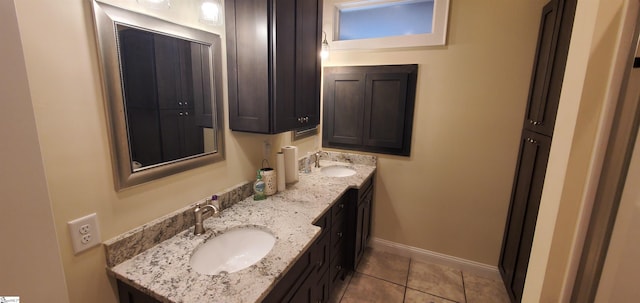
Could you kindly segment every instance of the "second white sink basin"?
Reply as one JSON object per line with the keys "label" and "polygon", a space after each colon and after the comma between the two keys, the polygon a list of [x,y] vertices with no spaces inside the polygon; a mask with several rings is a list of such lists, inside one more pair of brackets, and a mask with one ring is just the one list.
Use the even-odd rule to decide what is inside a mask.
{"label": "second white sink basin", "polygon": [[215,275],[225,272],[230,273],[235,272],[248,267],[254,264],[263,258],[273,247],[275,243],[275,237],[270,233],[257,228],[248,227],[234,229],[214,237],[197,247],[190,259],[190,264],[195,271],[202,274]]}
{"label": "second white sink basin", "polygon": [[349,167],[340,165],[332,165],[330,166],[326,166],[321,168],[321,173],[327,176],[336,177],[345,177],[350,176],[355,174],[356,172],[355,170]]}

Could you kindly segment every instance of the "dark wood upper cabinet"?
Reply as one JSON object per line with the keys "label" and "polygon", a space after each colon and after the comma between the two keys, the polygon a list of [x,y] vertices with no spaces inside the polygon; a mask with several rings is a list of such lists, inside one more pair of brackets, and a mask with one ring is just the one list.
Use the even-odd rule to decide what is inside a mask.
{"label": "dark wood upper cabinet", "polygon": [[375,152],[408,156],[410,152],[412,127],[418,65],[395,65],[388,66],[326,67],[324,77],[324,108],[323,131],[323,146],[328,147]]}
{"label": "dark wood upper cabinet", "polygon": [[559,7],[564,1],[551,1],[543,8],[540,26],[535,60],[531,80],[528,104],[524,121],[524,128],[552,137],[558,107],[566,63],[569,38],[560,39],[560,35],[570,37],[570,28],[560,26],[563,8]]}
{"label": "dark wood upper cabinet", "polygon": [[308,128],[319,124],[321,63],[319,55],[322,31],[322,0],[255,0],[245,1],[225,0],[226,20],[229,94],[229,121],[231,130],[261,133],[278,133],[296,129]]}

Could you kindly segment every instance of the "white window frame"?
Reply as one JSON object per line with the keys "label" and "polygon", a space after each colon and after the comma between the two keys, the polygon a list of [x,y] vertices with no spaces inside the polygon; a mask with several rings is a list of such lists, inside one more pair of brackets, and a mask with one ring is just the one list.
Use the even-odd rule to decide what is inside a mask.
{"label": "white window frame", "polygon": [[439,46],[446,45],[446,38],[450,0],[434,0],[432,33],[376,38],[345,40],[338,40],[339,13],[341,9],[366,6],[376,6],[385,4],[404,3],[411,3],[413,0],[326,0],[324,10],[325,14],[324,25],[324,31],[329,42],[331,51],[338,50],[373,49],[398,48],[410,47]]}

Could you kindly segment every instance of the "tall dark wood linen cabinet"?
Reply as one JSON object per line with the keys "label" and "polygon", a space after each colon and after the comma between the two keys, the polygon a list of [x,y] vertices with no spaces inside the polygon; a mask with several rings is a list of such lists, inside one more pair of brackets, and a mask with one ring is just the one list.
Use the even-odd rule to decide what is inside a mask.
{"label": "tall dark wood linen cabinet", "polygon": [[577,0],[552,0],[543,8],[527,106],[521,138],[519,155],[513,185],[509,210],[504,234],[499,266],[502,278],[512,301],[520,302],[522,297],[544,181],[566,63],[576,4]]}

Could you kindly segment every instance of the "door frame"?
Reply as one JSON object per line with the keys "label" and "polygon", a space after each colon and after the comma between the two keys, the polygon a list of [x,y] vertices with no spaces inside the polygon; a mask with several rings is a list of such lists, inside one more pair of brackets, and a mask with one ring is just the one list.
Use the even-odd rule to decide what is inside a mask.
{"label": "door frame", "polygon": [[635,24],[631,22],[630,26],[635,26],[635,30],[629,32],[633,34],[633,41],[629,51],[619,96],[615,106],[615,111],[601,171],[589,220],[571,296],[570,302],[593,302],[597,291],[619,206],[640,122],[640,98],[638,98],[638,92],[629,87],[629,78],[637,52],[638,36],[640,32],[640,7],[637,0],[630,0],[628,5],[634,5],[635,9],[634,16]]}

